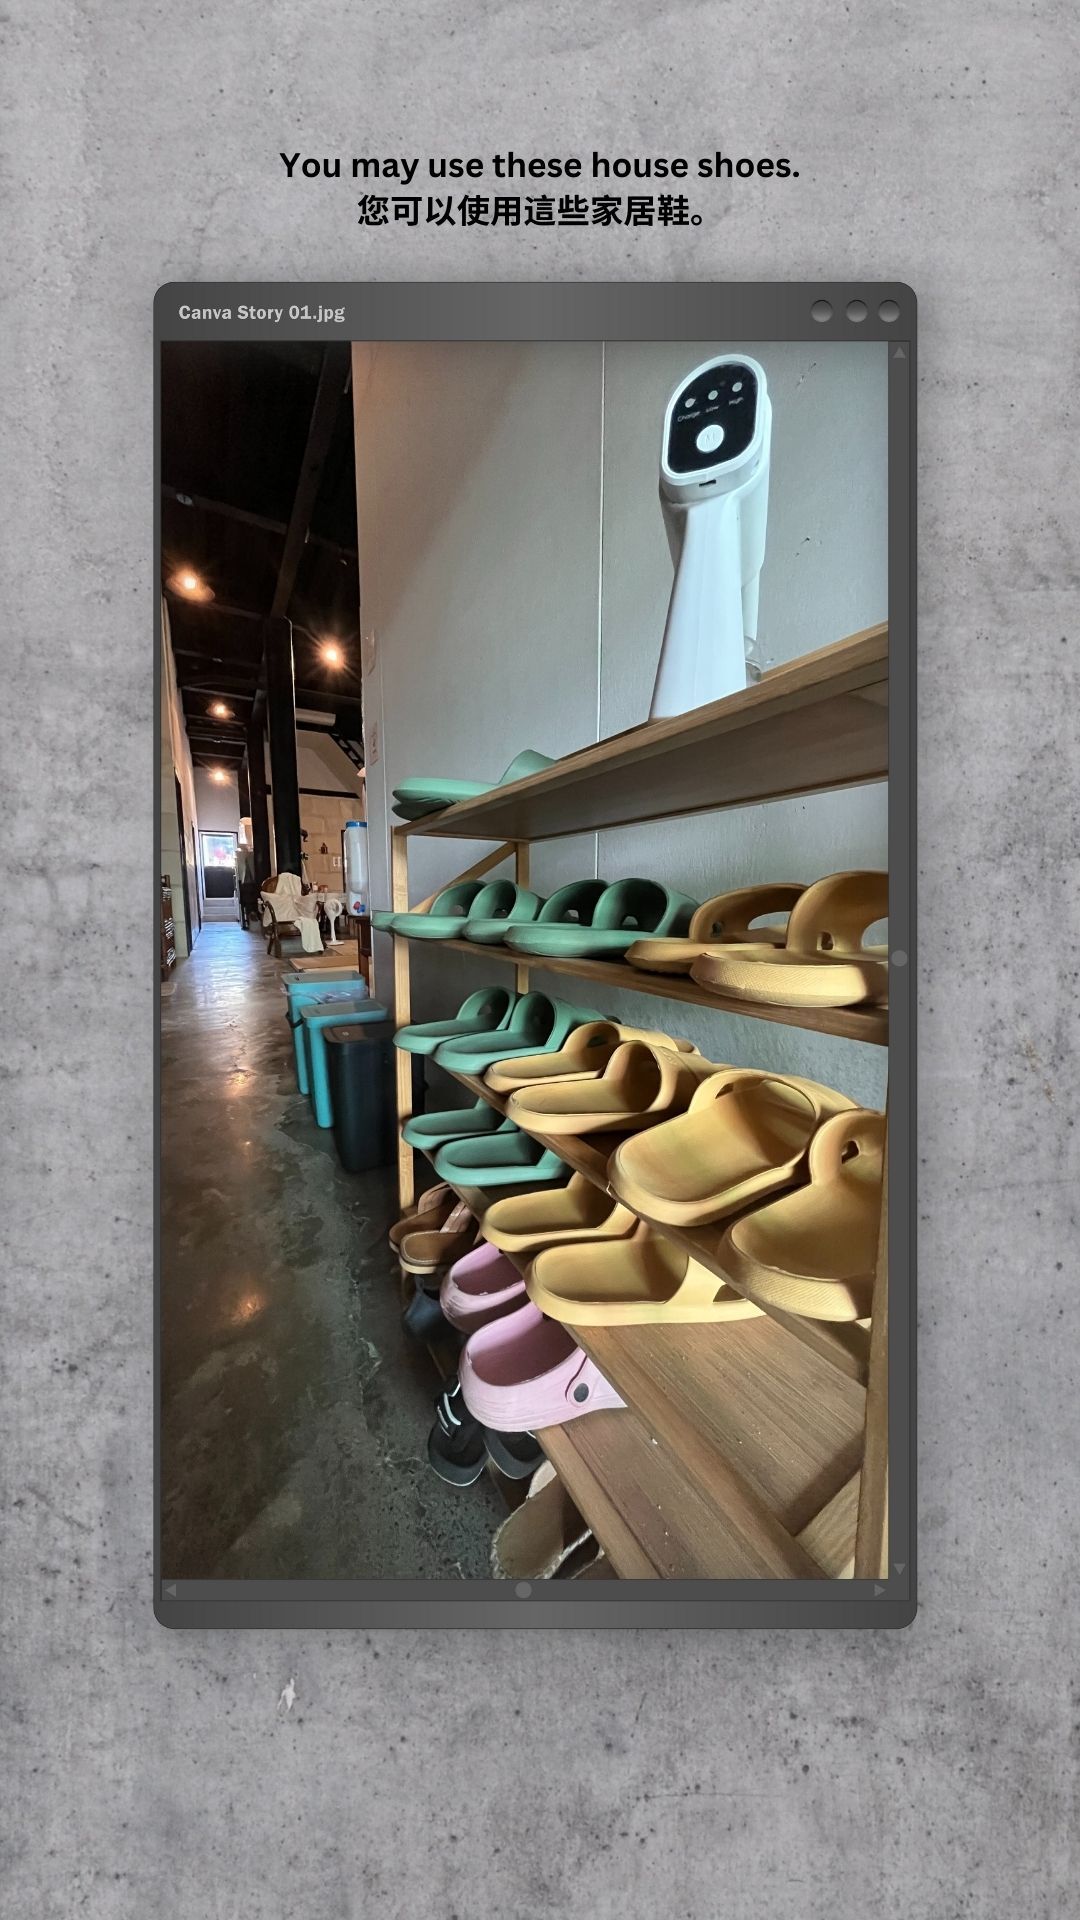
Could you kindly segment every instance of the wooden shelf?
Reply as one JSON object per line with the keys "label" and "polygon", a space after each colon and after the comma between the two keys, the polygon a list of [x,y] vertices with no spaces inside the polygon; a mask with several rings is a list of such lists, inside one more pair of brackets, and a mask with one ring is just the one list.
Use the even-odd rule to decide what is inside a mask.
{"label": "wooden shelf", "polygon": [[[622,1578],[841,1578],[877,1568],[885,1537],[885,1267],[880,1258],[873,1324],[833,1324],[775,1312],[728,1324],[569,1329],[628,1404],[625,1411],[601,1411],[540,1434],[541,1443]],[[542,773],[393,830],[391,856],[393,910],[409,910],[408,851],[414,835],[495,842],[460,879],[479,878],[513,854],[518,884],[529,884],[529,843],[660,819],[692,815],[883,780],[888,774],[888,629],[880,625],[795,661],[727,700],[630,730],[563,759]],[[878,1009],[807,1010],[756,1006],[709,993],[685,976],[651,975],[618,962],[547,958],[459,941],[437,943],[480,959],[515,966],[518,991],[526,990],[531,969],[593,982],[589,999],[620,990],[881,1045],[888,1042],[888,1013]],[[532,1136],[606,1191],[608,1161],[619,1135],[556,1139]],[[720,1258],[721,1228],[686,1231],[650,1223],[732,1286]],[[411,1020],[410,942],[393,939],[397,1025]],[[399,1124],[412,1112],[412,1060],[399,1052],[396,1071]],[[414,1193],[413,1150],[399,1137],[399,1198],[404,1212]],[[472,1076],[456,1075],[471,1094],[503,1112],[506,1103]],[[481,1220],[489,1198],[473,1188],[457,1188]]]}
{"label": "wooden shelf", "polygon": [[682,1003],[702,1006],[712,1011],[799,1027],[877,1045],[888,1045],[888,1011],[882,1008],[813,1009],[756,1004],[711,992],[686,976],[652,974],[625,963],[519,954],[504,946],[478,944],[459,939],[424,944],[445,948],[484,960],[576,977],[622,991],[643,993]]}
{"label": "wooden shelf", "polygon": [[[623,1578],[819,1578],[834,1572],[799,1537],[848,1486],[861,1461],[865,1396],[855,1383],[765,1317],[721,1326],[569,1328],[574,1337],[627,1402],[628,1412],[602,1411],[537,1436]],[[855,1508],[849,1504],[823,1536],[832,1554],[853,1552]],[[481,1221],[493,1196],[464,1185],[455,1188]]]}
{"label": "wooden shelf", "polygon": [[[866,1384],[871,1336],[865,1322],[831,1323],[767,1309],[768,1316],[818,1357],[859,1385]],[[610,1193],[607,1174],[608,1161],[625,1135],[561,1136],[557,1138],[522,1129],[603,1190]],[[654,1229],[679,1245],[737,1291],[738,1281],[725,1270],[719,1254],[723,1227],[686,1230],[649,1220]],[[454,1073],[453,1078],[500,1113],[505,1111],[506,1101],[474,1076]],[[589,1349],[588,1330],[574,1330],[582,1345]]]}
{"label": "wooden shelf", "polygon": [[396,829],[397,834],[473,839],[534,841],[785,798],[880,780],[888,772],[888,628],[881,624],[767,673],[760,682],[723,700],[624,732],[561,760],[543,772]]}

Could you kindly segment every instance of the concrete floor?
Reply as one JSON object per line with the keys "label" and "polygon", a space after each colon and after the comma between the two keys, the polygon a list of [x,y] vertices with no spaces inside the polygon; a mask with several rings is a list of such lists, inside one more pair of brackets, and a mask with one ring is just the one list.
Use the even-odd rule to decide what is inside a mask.
{"label": "concrete floor", "polygon": [[162,998],[162,1507],[164,1576],[191,1578],[488,1577],[490,1535],[506,1511],[487,1475],[471,1490],[451,1490],[433,1475],[425,1457],[437,1380],[431,1361],[401,1330],[397,1270],[385,1238],[396,1211],[393,1172],[347,1175],[296,1088],[278,964],[266,956],[262,937],[233,926],[207,925]]}

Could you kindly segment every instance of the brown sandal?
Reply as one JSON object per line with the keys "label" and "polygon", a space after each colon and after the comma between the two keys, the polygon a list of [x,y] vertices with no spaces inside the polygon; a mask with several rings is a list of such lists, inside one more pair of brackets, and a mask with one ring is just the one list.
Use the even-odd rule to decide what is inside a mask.
{"label": "brown sandal", "polygon": [[403,1271],[416,1275],[435,1274],[472,1249],[478,1230],[477,1221],[466,1203],[459,1200],[451,1210],[441,1228],[434,1230],[419,1229],[406,1233],[397,1249]]}
{"label": "brown sandal", "polygon": [[421,1195],[413,1211],[401,1217],[389,1230],[388,1239],[393,1250],[397,1251],[406,1235],[419,1230],[437,1230],[443,1226],[455,1203],[454,1191],[445,1183],[438,1183]]}

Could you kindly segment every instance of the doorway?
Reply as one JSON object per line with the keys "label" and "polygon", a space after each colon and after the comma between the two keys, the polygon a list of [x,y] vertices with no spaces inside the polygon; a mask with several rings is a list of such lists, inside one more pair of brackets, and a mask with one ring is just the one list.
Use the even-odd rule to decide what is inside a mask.
{"label": "doorway", "polygon": [[237,858],[237,836],[235,832],[223,831],[200,831],[200,843],[203,890],[207,919],[234,920],[239,918],[236,862]]}

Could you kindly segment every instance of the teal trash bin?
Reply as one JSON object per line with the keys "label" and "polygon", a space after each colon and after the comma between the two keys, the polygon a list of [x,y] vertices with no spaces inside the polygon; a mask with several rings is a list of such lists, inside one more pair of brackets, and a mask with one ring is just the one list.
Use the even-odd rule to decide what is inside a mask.
{"label": "teal trash bin", "polygon": [[333,1124],[333,1112],[324,1034],[328,1027],[344,1027],[386,1021],[389,1017],[387,1009],[379,1003],[366,997],[366,988],[364,995],[354,995],[350,998],[330,997],[299,1007],[309,1080],[309,1091],[317,1126],[328,1130]]}
{"label": "teal trash bin", "polygon": [[297,1086],[301,1094],[310,1095],[308,1056],[301,1007],[331,998],[354,1001],[367,996],[366,984],[354,971],[328,970],[330,978],[284,976],[282,983],[287,1003],[287,1019],[292,1032]]}

